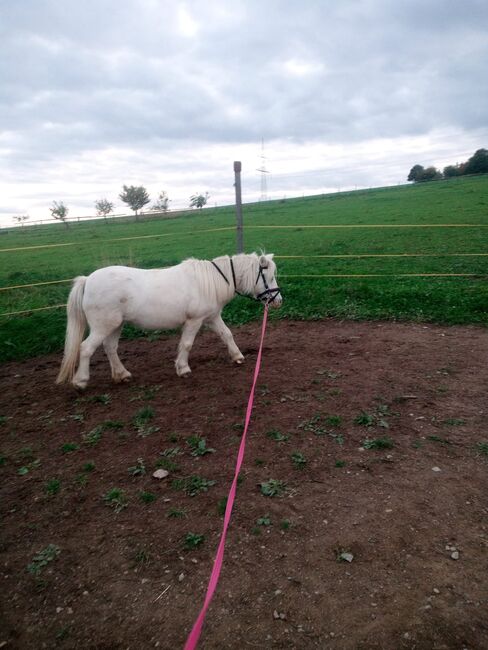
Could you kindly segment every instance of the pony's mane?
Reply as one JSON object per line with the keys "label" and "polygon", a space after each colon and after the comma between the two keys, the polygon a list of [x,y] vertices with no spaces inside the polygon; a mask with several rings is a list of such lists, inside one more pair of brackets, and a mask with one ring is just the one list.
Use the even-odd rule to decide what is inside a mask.
{"label": "pony's mane", "polygon": [[[209,260],[202,260],[194,258],[189,258],[183,261],[182,265],[192,271],[202,293],[206,297],[220,301],[230,299],[234,294],[234,288],[230,263],[230,256],[226,255],[217,257],[212,260],[221,270],[230,283],[228,284]],[[255,252],[250,254],[239,254],[232,256],[238,291],[245,294],[252,294],[256,279],[260,260]]]}

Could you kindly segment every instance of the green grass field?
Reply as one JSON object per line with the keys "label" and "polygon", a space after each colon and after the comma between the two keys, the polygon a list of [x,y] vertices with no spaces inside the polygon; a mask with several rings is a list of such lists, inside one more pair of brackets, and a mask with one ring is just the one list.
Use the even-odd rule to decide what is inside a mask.
{"label": "green grass field", "polygon": [[[438,182],[245,205],[243,210],[245,226],[244,238],[246,251],[262,249],[275,253],[284,300],[282,309],[272,314],[272,318],[317,319],[329,316],[352,319],[388,319],[460,324],[488,325],[488,175]],[[66,279],[112,264],[126,264],[148,268],[172,265],[189,256],[208,258],[235,252],[235,214],[232,207],[185,213],[177,218],[155,219],[138,222],[126,221],[74,223],[69,229],[60,224],[12,229],[0,236],[0,288]],[[0,361],[26,358],[62,348],[65,325],[65,309],[53,309],[12,316],[0,316]],[[65,303],[71,284],[67,283],[0,291],[0,314]],[[258,317],[260,306],[237,297],[225,310],[224,317],[229,324],[239,324]],[[463,277],[409,277],[409,274],[469,274]],[[376,275],[380,277],[319,277],[333,275]],[[134,330],[126,329],[126,336],[138,335]]]}

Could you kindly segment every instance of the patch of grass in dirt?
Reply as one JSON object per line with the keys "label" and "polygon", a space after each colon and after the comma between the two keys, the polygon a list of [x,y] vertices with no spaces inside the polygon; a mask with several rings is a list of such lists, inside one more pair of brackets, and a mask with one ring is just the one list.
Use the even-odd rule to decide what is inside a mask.
{"label": "patch of grass in dirt", "polygon": [[145,466],[144,461],[142,458],[138,458],[135,466],[132,466],[128,468],[128,473],[132,476],[136,477],[138,476],[142,476],[146,474],[146,470]]}
{"label": "patch of grass in dirt", "polygon": [[131,389],[137,393],[128,399],[130,402],[135,401],[149,401],[155,398],[157,392],[161,389],[162,385],[156,385],[152,386],[142,386]]}
{"label": "patch of grass in dirt", "polygon": [[26,465],[21,466],[17,471],[18,476],[23,476],[29,473],[33,470],[38,468],[41,464],[41,460],[37,459],[32,462]]}
{"label": "patch of grass in dirt", "polygon": [[183,490],[188,496],[195,496],[202,492],[207,492],[209,488],[215,485],[216,481],[207,479],[197,475],[193,475],[188,477],[172,480],[172,486],[174,490]]}
{"label": "patch of grass in dirt", "polygon": [[96,395],[91,397],[83,398],[79,398],[81,399],[77,400],[78,403],[87,402],[98,404],[107,405],[111,402],[111,395],[109,394],[99,394],[101,395]]}
{"label": "patch of grass in dirt", "polygon": [[50,480],[45,484],[44,488],[44,492],[49,496],[53,496],[60,492],[61,484],[60,480],[55,478]]}
{"label": "patch of grass in dirt", "polygon": [[462,426],[466,424],[466,422],[464,419],[456,418],[448,418],[442,422],[443,425],[450,426]]}
{"label": "patch of grass in dirt", "polygon": [[291,457],[293,464],[296,469],[304,469],[304,468],[307,463],[307,461],[304,455],[300,452],[292,452]]}
{"label": "patch of grass in dirt", "polygon": [[79,450],[79,445],[75,443],[66,443],[61,446],[61,451],[63,454]]}
{"label": "patch of grass in dirt", "polygon": [[435,435],[429,435],[426,439],[432,442],[436,442],[445,445],[452,445],[452,442],[447,439],[448,438],[443,438],[439,436]]}
{"label": "patch of grass in dirt", "polygon": [[266,514],[261,517],[259,517],[256,521],[257,525],[260,526],[268,527],[272,525],[271,519],[269,514]]}
{"label": "patch of grass in dirt", "polygon": [[260,489],[261,493],[265,496],[272,497],[278,497],[282,496],[285,492],[286,488],[286,482],[276,479],[270,479],[260,484]]}
{"label": "patch of grass in dirt", "polygon": [[179,471],[180,467],[177,463],[170,459],[166,458],[161,458],[156,461],[155,467],[158,469],[164,469],[169,472],[175,472]]}
{"label": "patch of grass in dirt", "polygon": [[149,426],[149,422],[154,418],[155,413],[153,408],[148,405],[139,410],[133,417],[132,422],[139,436],[145,437],[155,432],[159,431],[160,427],[154,426]]}
{"label": "patch of grass in dirt", "polygon": [[50,544],[34,556],[33,560],[27,566],[28,572],[36,576],[38,576],[47,565],[57,558],[61,551],[59,547],[53,544]]}
{"label": "patch of grass in dirt", "polygon": [[167,515],[168,518],[173,518],[177,519],[186,517],[186,510],[173,507],[169,510],[169,511]]}
{"label": "patch of grass in dirt", "polygon": [[135,554],[133,558],[133,561],[135,565],[141,565],[148,564],[150,560],[150,554],[144,549],[139,549]]}
{"label": "patch of grass in dirt", "polygon": [[274,430],[267,431],[266,434],[267,437],[277,442],[285,442],[288,440],[289,436],[276,429],[272,429]]}
{"label": "patch of grass in dirt", "polygon": [[197,435],[187,438],[187,444],[191,447],[191,456],[203,456],[207,454],[215,453],[216,450],[207,446],[207,442],[205,438]]}
{"label": "patch of grass in dirt", "polygon": [[184,539],[184,546],[185,550],[193,550],[199,547],[205,540],[205,535],[201,534],[189,532],[186,535]]}
{"label": "patch of grass in dirt", "polygon": [[148,504],[154,502],[157,498],[157,496],[153,493],[146,491],[141,491],[139,494],[139,498],[143,503]]}
{"label": "patch of grass in dirt", "polygon": [[488,442],[479,442],[478,444],[477,442],[476,448],[479,454],[483,455],[488,456]]}
{"label": "patch of grass in dirt", "polygon": [[346,466],[346,461],[342,460],[337,460],[336,462],[335,460],[335,465],[333,465],[337,468],[342,468]]}
{"label": "patch of grass in dirt", "polygon": [[116,513],[118,513],[128,506],[128,499],[123,489],[117,488],[111,488],[103,497],[103,499],[108,506],[114,509]]}
{"label": "patch of grass in dirt", "polygon": [[366,449],[374,449],[378,450],[387,449],[392,449],[394,446],[394,442],[388,436],[383,438],[370,439],[366,438],[361,445]]}

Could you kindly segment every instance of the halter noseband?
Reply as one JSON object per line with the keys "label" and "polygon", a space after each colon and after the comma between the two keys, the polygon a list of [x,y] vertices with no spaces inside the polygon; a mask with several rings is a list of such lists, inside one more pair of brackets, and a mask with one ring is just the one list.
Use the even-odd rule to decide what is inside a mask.
{"label": "halter noseband", "polygon": [[[269,288],[264,274],[264,270],[269,267],[263,267],[260,263],[258,274],[256,281],[256,286],[261,276],[265,290],[259,293],[255,298],[241,293],[237,290],[235,270],[232,257],[229,258],[233,281],[234,287],[234,292],[238,295],[270,305],[281,291],[279,287],[273,288]],[[217,264],[211,259],[211,263],[230,287],[230,283],[226,276]]]}

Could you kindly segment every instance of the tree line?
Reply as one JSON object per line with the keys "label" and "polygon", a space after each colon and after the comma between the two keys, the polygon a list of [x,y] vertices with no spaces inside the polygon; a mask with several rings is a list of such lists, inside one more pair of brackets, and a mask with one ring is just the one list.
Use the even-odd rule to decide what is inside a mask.
{"label": "tree line", "polygon": [[[125,204],[133,210],[137,221],[138,219],[139,211],[152,201],[145,187],[130,185],[132,186],[123,185],[122,191],[118,196]],[[67,218],[70,209],[62,202],[53,201],[50,211],[53,218],[64,223],[67,228],[69,226]],[[102,217],[106,220],[107,216],[114,211],[114,203],[109,201],[105,197],[95,201],[95,207],[97,216]],[[168,211],[170,200],[166,192],[162,191],[158,196],[157,200],[151,207],[151,211],[164,213]],[[210,195],[207,191],[205,194],[195,194],[190,197],[189,207],[192,208],[202,209],[207,203]],[[26,215],[13,218],[20,223],[29,218]]]}
{"label": "tree line", "polygon": [[452,178],[465,175],[478,174],[483,174],[488,173],[488,150],[484,149],[478,149],[466,162],[454,165],[445,166],[442,172],[433,166],[425,168],[421,165],[417,164],[412,167],[407,178],[408,181],[421,182]]}

